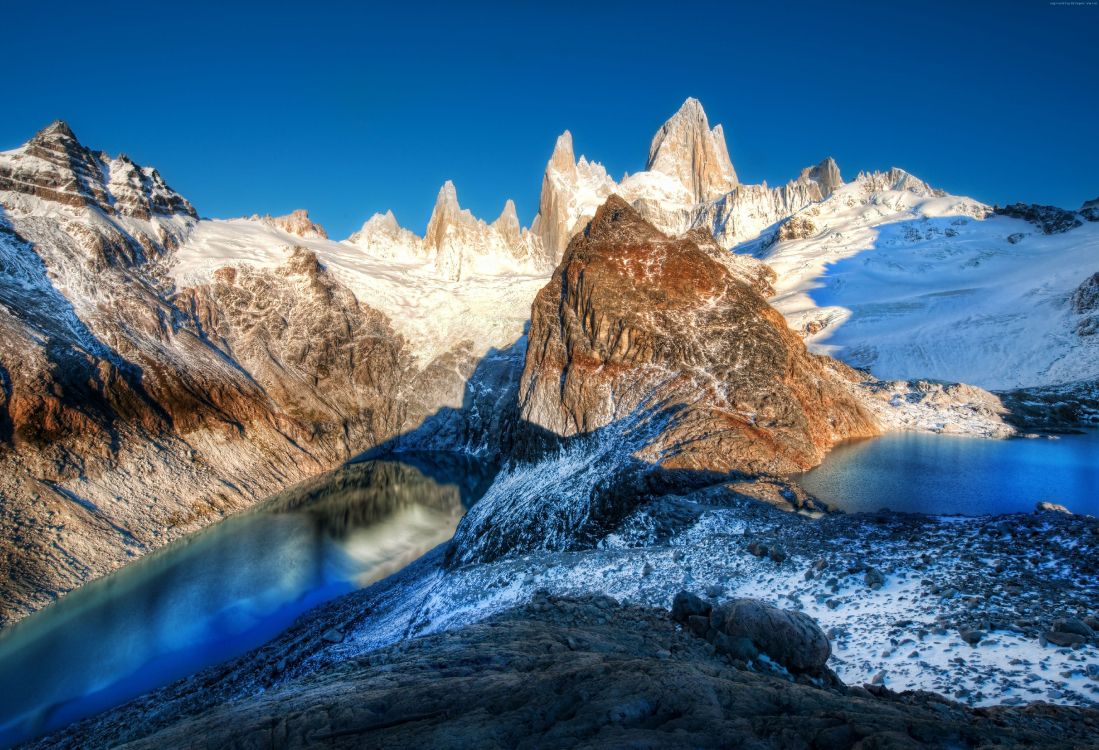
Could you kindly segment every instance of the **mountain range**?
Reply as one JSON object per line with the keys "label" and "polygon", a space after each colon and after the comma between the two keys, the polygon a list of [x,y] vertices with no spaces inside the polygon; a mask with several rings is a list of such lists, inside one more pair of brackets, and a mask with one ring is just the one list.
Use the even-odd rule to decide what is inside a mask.
{"label": "mountain range", "polygon": [[653,136],[645,169],[615,182],[598,162],[575,156],[570,132],[558,137],[543,176],[539,212],[525,229],[509,199],[491,224],[462,209],[454,183],[442,185],[423,238],[398,225],[392,213],[376,213],[343,242],[334,240],[306,214],[206,220],[153,169],[88,148],[60,121],[0,157],[0,525],[6,542],[0,560],[3,626],[83,583],[289,485],[378,446],[462,451],[487,456],[537,442],[540,432],[572,439],[610,428],[652,401],[677,406],[675,422],[635,448],[639,456],[683,470],[781,474],[811,467],[838,440],[900,428],[1009,434],[1000,399],[980,389],[1085,389],[1099,377],[1098,210],[1024,206],[998,208],[946,193],[899,169],[861,174],[848,183],[829,157],[780,187],[740,183],[720,126],[711,127],[699,101],[690,98]]}

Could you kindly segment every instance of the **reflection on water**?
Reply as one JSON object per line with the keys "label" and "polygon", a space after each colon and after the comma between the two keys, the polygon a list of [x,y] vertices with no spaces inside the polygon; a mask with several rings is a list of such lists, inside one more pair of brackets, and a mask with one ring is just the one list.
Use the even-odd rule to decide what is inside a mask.
{"label": "reflection on water", "polygon": [[262,644],[319,603],[389,575],[451,537],[464,510],[492,472],[470,461],[435,463],[427,455],[408,461],[376,460],[350,464],[278,494],[253,510],[215,525],[71,593],[0,635],[0,744],[8,745],[52,730]]}
{"label": "reflection on water", "polygon": [[1099,515],[1099,432],[1078,435],[1064,435],[1057,438],[994,440],[920,433],[896,433],[837,446],[818,467],[796,478],[799,484],[821,499],[848,512],[876,511],[883,508],[908,512],[975,515],[1033,511],[1038,500],[1062,504],[1077,513]]}

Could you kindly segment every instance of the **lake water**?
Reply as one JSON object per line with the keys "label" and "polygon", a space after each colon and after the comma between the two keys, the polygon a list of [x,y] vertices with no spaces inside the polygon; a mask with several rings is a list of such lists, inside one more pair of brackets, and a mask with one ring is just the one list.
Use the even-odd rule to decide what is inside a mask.
{"label": "lake water", "polygon": [[233,658],[271,639],[308,609],[395,572],[452,536],[465,508],[482,494],[492,475],[487,468],[470,461],[421,455],[351,464],[282,492],[255,509],[203,530],[74,591],[0,635],[0,747],[46,733],[216,663]]}
{"label": "lake water", "polygon": [[1099,432],[1092,432],[1048,438],[996,440],[920,433],[894,433],[875,438],[847,443],[835,447],[820,466],[795,478],[801,486],[821,499],[848,512],[875,511],[884,508],[908,512],[975,515],[1033,511],[1038,501],[1048,501],[1064,505],[1075,513],[1099,515]]}

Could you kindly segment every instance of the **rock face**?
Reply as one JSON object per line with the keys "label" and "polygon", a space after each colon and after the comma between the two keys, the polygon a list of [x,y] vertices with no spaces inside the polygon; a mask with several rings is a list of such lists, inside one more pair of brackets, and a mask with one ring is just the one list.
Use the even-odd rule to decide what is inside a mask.
{"label": "rock face", "polygon": [[1099,313],[1099,271],[1083,281],[1073,293],[1070,302],[1071,308],[1074,313],[1081,315]]}
{"label": "rock face", "polygon": [[697,99],[688,98],[672,118],[665,123],[653,138],[645,170],[661,172],[675,178],[683,185],[694,202],[701,203],[712,200],[728,192],[739,183],[729,156],[722,127],[718,124],[711,130],[701,103]]}
{"label": "rock face", "polygon": [[1070,309],[1079,317],[1076,324],[1075,330],[1078,335],[1090,337],[1099,334],[1099,271],[1086,279],[1074,291],[1070,300]]}
{"label": "rock face", "polygon": [[673,410],[676,418],[641,452],[649,461],[671,468],[757,473],[797,471],[816,464],[834,441],[878,432],[875,421],[822,359],[812,357],[758,291],[737,278],[690,239],[672,239],[658,231],[623,200],[613,195],[598,211],[586,231],[573,239],[560,266],[534,302],[526,363],[520,386],[521,416],[529,422],[561,437],[591,433],[646,409]]}
{"label": "rock face", "polygon": [[1010,205],[996,208],[995,212],[1001,215],[1025,220],[1035,225],[1046,235],[1062,233],[1078,227],[1083,224],[1074,212],[1054,206],[1017,203]]}
{"label": "rock face", "polygon": [[1085,202],[1082,205],[1079,213],[1088,221],[1095,222],[1099,221],[1099,197]]}

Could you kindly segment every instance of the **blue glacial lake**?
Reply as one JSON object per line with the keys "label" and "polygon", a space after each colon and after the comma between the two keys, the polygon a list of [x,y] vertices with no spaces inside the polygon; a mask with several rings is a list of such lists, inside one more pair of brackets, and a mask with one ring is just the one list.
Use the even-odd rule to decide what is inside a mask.
{"label": "blue glacial lake", "polygon": [[885,508],[896,511],[941,514],[981,515],[1032,511],[1039,500],[1062,504],[1075,513],[1099,515],[1099,432],[1091,432],[1047,438],[997,440],[918,433],[892,433],[880,437],[842,444],[834,448],[820,466],[795,478],[802,488],[846,512],[870,512]]}
{"label": "blue glacial lake", "polygon": [[309,608],[392,574],[451,537],[466,507],[482,495],[492,475],[488,468],[467,460],[423,455],[353,463],[282,492],[254,509],[187,537],[72,592],[0,634],[0,747],[5,747],[57,729],[211,665],[233,658],[270,640]]}

